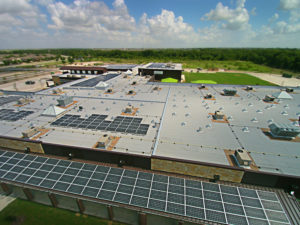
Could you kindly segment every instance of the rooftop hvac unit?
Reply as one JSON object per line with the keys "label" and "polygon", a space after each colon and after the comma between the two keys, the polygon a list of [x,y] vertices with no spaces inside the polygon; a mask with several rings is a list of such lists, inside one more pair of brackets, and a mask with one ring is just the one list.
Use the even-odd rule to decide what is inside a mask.
{"label": "rooftop hvac unit", "polygon": [[237,91],[238,90],[230,89],[224,89],[223,92],[224,95],[227,96],[232,96],[236,95]]}
{"label": "rooftop hvac unit", "polygon": [[205,87],[204,83],[203,85],[202,83],[199,88],[202,89],[206,88]]}
{"label": "rooftop hvac unit", "polygon": [[212,98],[212,94],[209,93],[205,95],[204,98],[207,99],[211,99]]}
{"label": "rooftop hvac unit", "polygon": [[134,94],[134,91],[133,90],[129,90],[128,93],[129,94]]}
{"label": "rooftop hvac unit", "polygon": [[105,134],[98,140],[97,147],[98,148],[102,148],[106,149],[109,145],[110,141],[110,137],[106,134]]}
{"label": "rooftop hvac unit", "polygon": [[39,129],[37,128],[33,128],[29,129],[23,132],[22,133],[23,138],[29,138],[33,136],[39,132]]}
{"label": "rooftop hvac unit", "polygon": [[71,96],[62,96],[58,99],[57,100],[59,104],[59,106],[65,107],[73,102],[73,97]]}
{"label": "rooftop hvac unit", "polygon": [[112,93],[114,91],[111,89],[107,89],[106,93],[107,92],[108,93]]}
{"label": "rooftop hvac unit", "polygon": [[138,82],[134,81],[133,80],[132,85],[136,85],[137,83]]}
{"label": "rooftop hvac unit", "polygon": [[213,117],[216,121],[217,120],[223,120],[224,118],[224,113],[223,112],[218,110],[219,111],[215,111],[215,115],[214,113]]}
{"label": "rooftop hvac unit", "polygon": [[124,111],[126,113],[132,113],[133,109],[133,106],[127,106]]}
{"label": "rooftop hvac unit", "polygon": [[297,137],[300,133],[300,129],[297,127],[291,126],[293,125],[285,124],[272,123],[269,125],[270,131],[270,133],[273,137],[287,139],[293,139]]}
{"label": "rooftop hvac unit", "polygon": [[239,164],[245,166],[250,166],[252,162],[252,160],[249,155],[247,151],[245,150],[239,149],[235,151],[235,154],[234,154]]}
{"label": "rooftop hvac unit", "polygon": [[267,102],[273,102],[275,99],[276,98],[270,95],[266,95],[263,100]]}
{"label": "rooftop hvac unit", "polygon": [[252,86],[248,86],[247,85],[246,90],[249,91],[253,90],[253,87]]}

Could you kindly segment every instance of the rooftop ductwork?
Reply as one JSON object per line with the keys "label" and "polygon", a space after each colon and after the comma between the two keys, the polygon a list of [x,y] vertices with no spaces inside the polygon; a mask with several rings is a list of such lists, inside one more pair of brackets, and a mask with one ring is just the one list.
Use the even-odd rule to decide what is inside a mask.
{"label": "rooftop ductwork", "polygon": [[270,131],[270,133],[273,137],[278,138],[289,139],[293,139],[297,137],[300,133],[300,128],[292,126],[293,125],[285,124],[272,123],[269,125]]}

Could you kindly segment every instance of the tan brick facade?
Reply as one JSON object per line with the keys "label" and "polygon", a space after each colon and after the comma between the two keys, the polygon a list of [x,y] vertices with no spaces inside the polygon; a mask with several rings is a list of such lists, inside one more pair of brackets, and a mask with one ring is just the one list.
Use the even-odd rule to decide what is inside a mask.
{"label": "tan brick facade", "polygon": [[242,171],[234,170],[223,168],[221,168],[210,166],[201,165],[189,163],[179,162],[167,160],[155,159],[151,159],[151,169],[154,170],[168,172],[181,174],[199,177],[209,178],[211,179],[216,175],[220,175],[220,180],[240,183],[242,179],[244,172]]}
{"label": "tan brick facade", "polygon": [[0,138],[0,147],[12,149],[24,151],[27,147],[30,148],[30,152],[39,153],[45,154],[42,146],[41,143],[38,143],[28,142],[20,140],[16,140],[4,138]]}

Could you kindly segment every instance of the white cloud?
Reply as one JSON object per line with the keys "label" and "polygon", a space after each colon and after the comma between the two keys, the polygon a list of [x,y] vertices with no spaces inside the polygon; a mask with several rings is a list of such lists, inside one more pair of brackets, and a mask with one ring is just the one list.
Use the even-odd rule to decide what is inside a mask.
{"label": "white cloud", "polygon": [[164,43],[169,44],[173,41],[177,42],[180,41],[186,44],[189,42],[194,42],[197,36],[192,26],[184,22],[184,20],[182,16],[176,17],[174,12],[162,9],[161,14],[155,16],[150,18],[149,19],[145,13],[140,20],[140,26],[138,30],[143,35],[156,40],[166,42]]}
{"label": "white cloud", "polygon": [[276,13],[269,19],[269,23],[273,23],[277,20],[279,19],[279,15],[280,14]]}
{"label": "white cloud", "polygon": [[280,4],[279,9],[284,10],[291,10],[295,9],[300,8],[300,0],[280,0]]}
{"label": "white cloud", "polygon": [[248,11],[245,7],[245,0],[237,0],[235,9],[232,9],[227,6],[224,6],[220,1],[217,5],[215,9],[204,15],[203,20],[205,20],[221,22],[221,26],[226,29],[233,30],[240,30],[248,28],[249,22],[248,24],[250,17]]}
{"label": "white cloud", "polygon": [[116,0],[113,4],[114,8],[110,9],[105,3],[101,2],[94,2],[86,0],[77,0],[72,4],[67,5],[61,2],[53,3],[48,6],[48,10],[51,16],[53,23],[48,27],[57,30],[61,30],[81,32],[99,32],[103,28],[114,31],[132,31],[135,26],[135,19],[129,14],[126,6],[123,0]]}
{"label": "white cloud", "polygon": [[30,0],[12,0],[8,1],[0,1],[0,25],[5,26],[6,26],[10,29],[14,29],[28,28],[30,27],[35,28],[39,26],[40,21],[45,21],[45,15],[41,14],[36,6],[31,4]]}

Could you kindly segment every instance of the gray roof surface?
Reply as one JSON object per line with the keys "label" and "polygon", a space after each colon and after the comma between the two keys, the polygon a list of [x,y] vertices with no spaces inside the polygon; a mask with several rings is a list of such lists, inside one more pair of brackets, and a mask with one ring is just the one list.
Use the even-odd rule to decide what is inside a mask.
{"label": "gray roof surface", "polygon": [[[225,165],[230,165],[223,150],[234,150],[243,148],[249,151],[257,166],[263,171],[299,176],[300,166],[300,142],[295,142],[270,139],[262,132],[261,128],[267,128],[270,123],[275,122],[281,124],[288,124],[297,128],[297,123],[289,119],[297,120],[300,115],[300,89],[295,89],[292,100],[276,100],[278,104],[266,103],[262,100],[265,95],[278,92],[279,87],[255,87],[254,91],[246,91],[242,89],[246,86],[224,85],[207,85],[205,89],[198,89],[199,85],[150,83],[146,77],[136,76],[129,76],[125,78],[121,75],[106,81],[108,87],[113,89],[113,94],[106,94],[104,90],[99,90],[93,87],[87,88],[74,87],[71,85],[96,77],[92,75],[54,88],[63,88],[64,94],[72,96],[77,103],[67,109],[67,114],[79,115],[84,119],[93,114],[108,115],[106,120],[111,121],[116,117],[120,115],[127,105],[133,105],[137,110],[135,117],[142,118],[142,124],[150,125],[146,135],[131,134],[119,132],[54,126],[49,124],[57,119],[41,116],[42,112],[52,104],[57,104],[57,100],[60,96],[52,94],[53,88],[36,93],[33,97],[33,101],[20,109],[35,112],[22,119],[14,122],[0,121],[0,135],[15,137],[21,137],[23,131],[33,126],[42,126],[51,130],[47,134],[40,137],[40,141],[65,145],[86,147],[91,148],[103,134],[121,137],[113,151],[124,152],[145,155],[152,155],[170,157],[176,159],[190,160]],[[228,119],[229,123],[213,123],[211,114],[220,109]],[[224,88],[236,89],[238,97],[223,96],[220,94]],[[16,102],[10,102],[0,107],[0,109],[19,109],[15,106]],[[203,97],[210,92],[217,100],[205,100]],[[128,95],[128,90],[133,90],[135,95]],[[83,110],[79,111],[78,106],[82,106]],[[132,81],[136,81],[137,85],[132,85]],[[152,89],[159,85],[159,90]]]}

